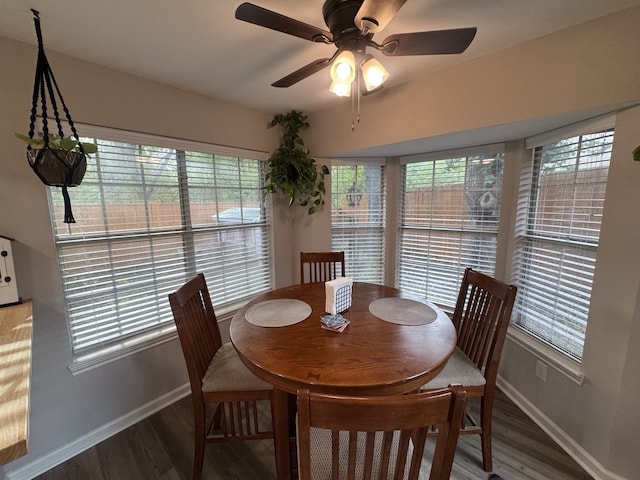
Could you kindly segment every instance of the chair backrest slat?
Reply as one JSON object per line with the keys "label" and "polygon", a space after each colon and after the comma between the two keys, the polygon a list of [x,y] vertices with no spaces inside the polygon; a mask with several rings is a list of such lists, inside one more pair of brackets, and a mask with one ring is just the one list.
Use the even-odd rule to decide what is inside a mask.
{"label": "chair backrest slat", "polygon": [[337,251],[333,252],[300,252],[300,283],[326,282],[345,275],[345,260],[343,251]]}

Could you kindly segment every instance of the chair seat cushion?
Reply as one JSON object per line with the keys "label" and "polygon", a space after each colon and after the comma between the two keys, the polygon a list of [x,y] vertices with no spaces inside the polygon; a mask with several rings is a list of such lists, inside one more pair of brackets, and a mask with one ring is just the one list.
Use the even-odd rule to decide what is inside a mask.
{"label": "chair seat cushion", "polygon": [[274,387],[260,379],[247,369],[239,357],[235,349],[231,343],[224,343],[214,356],[204,376],[202,388],[202,392],[241,391],[269,390]]}
{"label": "chair seat cushion", "polygon": [[461,384],[466,387],[480,386],[482,387],[486,385],[486,380],[482,373],[477,367],[457,346],[452,355],[449,359],[442,372],[426,384],[422,386],[421,390],[426,390],[442,388],[446,388],[451,384]]}

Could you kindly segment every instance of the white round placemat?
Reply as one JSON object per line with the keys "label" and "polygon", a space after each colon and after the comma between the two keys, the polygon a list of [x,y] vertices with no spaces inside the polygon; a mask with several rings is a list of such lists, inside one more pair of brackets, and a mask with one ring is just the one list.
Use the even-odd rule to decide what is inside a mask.
{"label": "white round placemat", "polygon": [[308,317],[312,311],[311,306],[302,301],[295,299],[274,299],[261,302],[249,308],[245,315],[246,320],[256,326],[267,327],[279,327],[292,325],[302,321]]}
{"label": "white round placemat", "polygon": [[375,300],[369,304],[369,311],[374,315],[382,320],[392,323],[403,325],[424,325],[433,322],[437,317],[437,313],[434,309],[423,303],[413,300],[396,297],[388,297]]}

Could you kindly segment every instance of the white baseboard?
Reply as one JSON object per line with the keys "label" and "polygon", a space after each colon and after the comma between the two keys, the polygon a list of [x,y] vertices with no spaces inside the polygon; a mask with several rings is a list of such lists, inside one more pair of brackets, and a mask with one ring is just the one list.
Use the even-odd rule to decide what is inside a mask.
{"label": "white baseboard", "polygon": [[497,383],[498,387],[504,392],[506,396],[510,399],[546,433],[571,457],[588,473],[596,480],[628,480],[628,479],[608,470],[563,430],[543,413],[533,404],[509,383],[499,376]]}
{"label": "white baseboard", "polygon": [[144,405],[139,408],[109,422],[47,454],[37,457],[15,469],[5,468],[6,480],[29,480],[40,475],[106,439],[118,433],[186,396],[190,394],[190,387],[187,383]]}

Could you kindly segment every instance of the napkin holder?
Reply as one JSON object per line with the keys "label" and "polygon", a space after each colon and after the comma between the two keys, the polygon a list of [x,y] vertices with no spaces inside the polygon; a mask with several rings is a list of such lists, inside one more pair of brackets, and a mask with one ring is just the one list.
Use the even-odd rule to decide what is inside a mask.
{"label": "napkin holder", "polygon": [[351,306],[352,294],[353,279],[345,277],[339,277],[337,279],[325,282],[326,302],[325,308],[326,312],[333,315],[344,312],[346,310]]}

